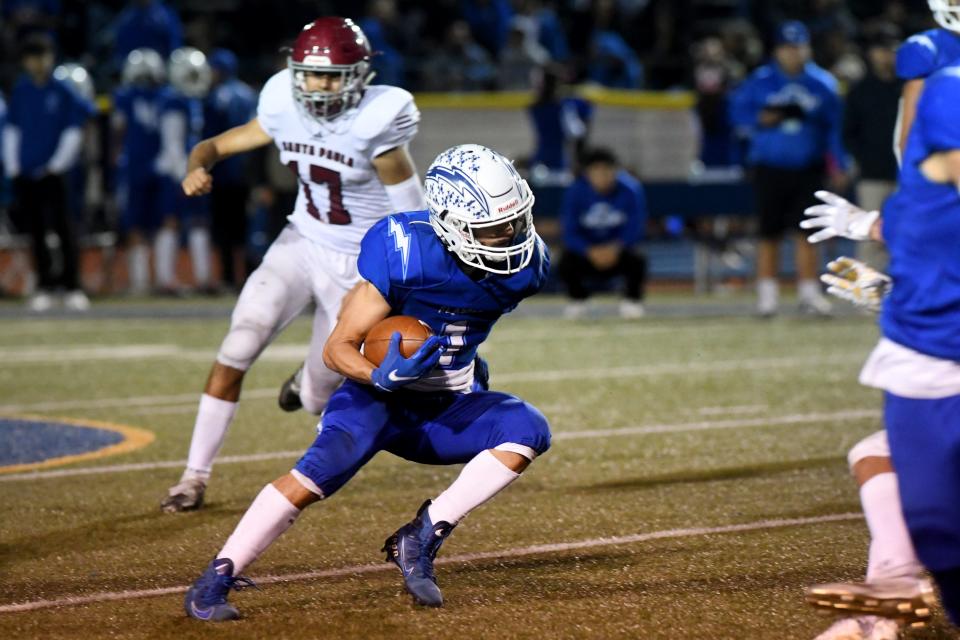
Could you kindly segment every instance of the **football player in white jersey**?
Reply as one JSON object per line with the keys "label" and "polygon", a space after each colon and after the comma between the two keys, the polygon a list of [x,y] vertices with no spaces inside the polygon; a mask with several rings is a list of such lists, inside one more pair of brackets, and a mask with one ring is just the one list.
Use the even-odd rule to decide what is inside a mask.
{"label": "football player in white jersey", "polygon": [[233,311],[230,329],[221,345],[200,400],[186,468],[180,480],[160,503],[166,513],[201,508],[212,465],[236,410],[245,373],[268,344],[312,301],[316,305],[307,359],[297,377],[300,404],[307,410],[318,415],[343,378],[325,367],[322,357],[324,344],[335,323],[344,296],[358,282],[357,261],[361,238],[374,223],[390,213],[425,209],[423,190],[406,146],[418,130],[419,114],[410,93],[394,86],[369,86],[371,50],[365,35],[350,19],[325,16],[305,26],[289,51],[288,68],[273,75],[262,88],[256,117],[250,122],[203,141],[192,150],[182,188],[189,197],[206,194],[214,187],[209,169],[221,159],[273,143],[279,148],[281,161],[295,173],[301,186],[289,223],[267,252],[261,265],[249,276]]}

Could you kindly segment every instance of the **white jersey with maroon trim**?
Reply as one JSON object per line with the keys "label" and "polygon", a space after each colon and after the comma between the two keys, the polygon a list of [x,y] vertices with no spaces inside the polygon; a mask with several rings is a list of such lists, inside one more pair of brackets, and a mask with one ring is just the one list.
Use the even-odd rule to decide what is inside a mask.
{"label": "white jersey with maroon trim", "polygon": [[290,72],[284,69],[271,77],[260,92],[257,116],[260,125],[273,139],[279,150],[281,162],[297,174],[300,186],[294,211],[288,218],[302,235],[319,244],[344,253],[358,255],[361,240],[368,229],[380,219],[393,212],[391,203],[372,163],[376,156],[409,142],[417,132],[420,115],[410,93],[397,87],[378,85],[368,86],[359,106],[324,126],[304,119],[294,102]]}

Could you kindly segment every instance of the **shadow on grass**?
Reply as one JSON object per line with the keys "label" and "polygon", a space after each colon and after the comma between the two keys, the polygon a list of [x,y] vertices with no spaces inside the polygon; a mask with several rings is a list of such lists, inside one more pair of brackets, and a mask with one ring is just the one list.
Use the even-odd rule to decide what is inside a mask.
{"label": "shadow on grass", "polygon": [[675,485],[755,478],[812,469],[832,467],[842,463],[842,456],[830,456],[796,461],[774,462],[707,470],[688,470],[628,479],[621,479],[570,488],[569,492],[593,492],[631,490],[638,490],[667,485]]}

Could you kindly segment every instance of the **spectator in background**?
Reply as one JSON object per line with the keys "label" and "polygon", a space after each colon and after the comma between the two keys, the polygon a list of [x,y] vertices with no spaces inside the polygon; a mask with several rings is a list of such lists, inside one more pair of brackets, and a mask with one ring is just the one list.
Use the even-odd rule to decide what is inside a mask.
{"label": "spectator in background", "polygon": [[536,40],[536,25],[531,18],[524,16],[515,16],[511,22],[510,33],[506,43],[500,54],[498,69],[498,88],[504,90],[525,90],[530,87],[532,71],[537,68],[546,65],[550,60],[549,54]]}
{"label": "spectator in background", "polygon": [[589,80],[607,87],[626,89],[640,89],[643,83],[643,69],[635,53],[621,36],[613,30],[603,30],[595,33],[592,39],[590,47],[590,58],[587,71]]}
{"label": "spectator in background", "polygon": [[463,91],[492,89],[496,81],[496,70],[487,51],[474,41],[469,25],[464,20],[457,20],[449,26],[444,46],[425,62],[423,75],[424,89],[439,91]]}
{"label": "spectator in background", "polygon": [[534,130],[536,146],[530,160],[530,183],[537,199],[538,213],[555,216],[559,213],[562,190],[570,184],[575,161],[585,146],[593,113],[593,105],[585,99],[569,95],[561,76],[565,71],[559,67],[545,67],[534,73],[535,102],[527,109]]}
{"label": "spectator in background", "polygon": [[166,60],[174,50],[182,46],[183,38],[181,22],[176,12],[161,0],[133,0],[117,18],[114,24],[114,62],[118,68],[124,63],[128,54],[137,48],[147,48],[155,50]]}
{"label": "spectator in background", "polygon": [[179,230],[183,227],[188,228],[188,241],[195,284],[201,292],[212,293],[208,197],[188,198],[179,185],[186,173],[188,153],[202,138],[204,126],[203,101],[209,91],[211,80],[211,70],[203,53],[191,47],[184,47],[172,53],[168,68],[171,89],[164,94],[160,109],[160,152],[156,164],[157,171],[165,178],[160,207],[165,221],[155,240],[157,292],[163,295],[179,295],[180,291],[176,276],[176,263],[179,245]]}
{"label": "spectator in background", "polygon": [[643,299],[647,272],[647,258],[638,250],[638,243],[643,238],[647,215],[645,196],[641,184],[620,168],[616,157],[609,149],[597,148],[584,155],[582,175],[569,187],[564,196],[561,217],[564,247],[558,270],[572,300],[565,310],[565,316],[572,319],[583,317],[587,310],[587,300],[591,294],[584,278],[608,278],[621,275],[624,280],[624,296],[619,308],[621,318],[638,318],[644,315]]}
{"label": "spectator in background", "polygon": [[507,38],[513,11],[509,0],[461,0],[460,4],[462,15],[469,26],[474,38],[494,58],[498,57]]}
{"label": "spectator in background", "polygon": [[700,124],[700,146],[699,159],[703,167],[721,167],[737,164],[739,160],[733,138],[733,132],[728,115],[729,91],[735,80],[736,66],[729,58],[724,48],[723,41],[717,37],[708,37],[696,45],[694,53],[693,84],[696,96],[695,110]]}
{"label": "spectator in background", "polygon": [[[899,100],[903,83],[897,78],[895,68],[896,52],[900,39],[898,31],[892,24],[876,25],[868,35],[867,58],[869,65],[866,77],[851,87],[847,95],[843,129],[845,144],[856,161],[859,173],[856,189],[858,204],[868,211],[881,209],[884,201],[895,190],[898,168],[892,145],[893,133],[896,127]],[[878,242],[857,242],[857,258],[880,270],[886,270],[886,250]]]}
{"label": "spectator in background", "polygon": [[552,3],[539,0],[520,0],[514,4],[517,8],[518,15],[528,17],[534,22],[534,36],[538,43],[545,49],[552,60],[558,62],[566,62],[570,56],[570,52],[565,31]]}
{"label": "spectator in background", "polygon": [[404,57],[391,41],[391,32],[395,31],[397,17],[396,0],[372,0],[368,6],[367,16],[360,20],[359,25],[368,38],[372,48],[376,53],[371,62],[372,69],[376,74],[375,81],[379,84],[384,84],[402,87],[406,86]]}
{"label": "spectator in background", "polygon": [[[114,94],[114,108],[111,121],[115,149],[113,153],[116,170],[116,203],[119,215],[119,228],[126,240],[130,294],[137,295],[148,294],[150,284],[148,239],[156,233],[162,224],[161,197],[164,185],[156,166],[160,149],[159,114],[161,104],[165,97],[165,64],[159,54],[151,49],[137,49],[128,54],[121,76],[122,85]],[[156,268],[158,274],[163,267],[158,262]]]}
{"label": "spectator in background", "polygon": [[[55,289],[65,290],[64,304],[69,310],[83,311],[89,309],[89,300],[80,288],[77,241],[72,213],[68,207],[65,174],[75,163],[81,151],[83,136],[82,129],[93,108],[67,84],[53,77],[54,51],[52,38],[38,32],[26,38],[21,49],[21,60],[24,71],[11,92],[8,121],[4,129],[3,152],[6,175],[14,180],[15,223],[29,231],[38,275],[38,287],[28,304],[33,312],[49,311],[54,302],[52,295]],[[54,261],[45,238],[50,230],[58,236],[61,256],[59,272],[54,273]]]}
{"label": "spectator in background", "polygon": [[[220,162],[212,169],[212,175],[217,187],[211,192],[212,232],[214,243],[218,249],[224,285],[237,290],[243,283],[244,248],[246,241],[247,219],[247,205],[250,194],[250,171],[247,154],[239,154]],[[227,130],[247,123],[256,116],[257,96],[251,87],[236,77],[238,63],[234,53],[226,49],[215,49],[211,54],[209,60],[213,75],[213,84],[205,103],[204,130],[203,139],[210,138]]]}
{"label": "spectator in background", "polygon": [[540,167],[552,172],[570,172],[576,159],[585,146],[594,109],[593,104],[587,100],[570,94],[563,77],[565,70],[561,67],[544,67],[534,74],[535,102],[527,109],[535,132],[535,149],[530,161],[532,172],[536,173]]}
{"label": "spectator in background", "polygon": [[757,259],[758,312],[765,317],[775,314],[778,308],[779,244],[785,232],[792,232],[795,241],[799,299],[802,311],[822,315],[830,313],[830,305],[822,295],[817,277],[818,267],[817,253],[798,229],[805,207],[816,202],[812,193],[823,187],[828,165],[833,166],[832,191],[844,192],[846,185],[847,158],[842,142],[842,108],[834,77],[810,61],[809,34],[803,23],[793,21],[782,24],[777,31],[772,61],[753,72],[732,95],[731,118],[737,133],[749,140],[747,163],[753,168],[760,236]]}

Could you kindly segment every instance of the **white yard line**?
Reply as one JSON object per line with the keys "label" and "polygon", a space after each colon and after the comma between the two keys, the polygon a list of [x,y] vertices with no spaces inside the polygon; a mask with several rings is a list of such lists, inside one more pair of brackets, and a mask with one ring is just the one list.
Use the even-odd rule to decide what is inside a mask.
{"label": "white yard line", "polygon": [[703,415],[726,415],[737,414],[756,413],[767,410],[770,407],[766,404],[753,404],[751,405],[737,405],[725,406],[703,407],[697,409],[696,413]]}
{"label": "white yard line", "polygon": [[[746,532],[856,520],[861,519],[862,513],[841,513],[814,517],[764,520],[747,523],[721,526],[674,529],[612,537],[543,544],[495,551],[456,555],[438,559],[436,563],[441,565],[473,562],[494,559],[504,559],[636,543],[658,540]],[[188,587],[184,585],[142,590],[129,590],[24,602],[0,605],[0,613],[24,612],[58,607],[170,595],[183,593]],[[356,565],[310,572],[260,577],[255,582],[262,584],[304,581],[394,570],[394,565],[386,563]]]}
{"label": "white yard line", "polygon": [[[851,409],[833,412],[805,414],[792,414],[780,416],[664,424],[645,425],[591,430],[563,431],[552,434],[555,441],[611,437],[677,433],[686,432],[817,423],[847,420],[868,419],[880,419],[881,411],[873,409]],[[0,482],[92,475],[182,467],[186,460],[174,460],[74,468],[0,475]],[[216,459],[216,464],[225,464],[282,459],[296,460],[304,453],[299,451],[282,451],[220,457]]]}
{"label": "white yard line", "polygon": [[[533,382],[551,382],[573,380],[589,381],[593,379],[626,378],[673,374],[720,373],[728,371],[784,368],[841,364],[858,365],[857,357],[863,355],[859,350],[826,355],[791,358],[765,358],[718,361],[667,363],[663,364],[576,369],[523,371],[510,373],[498,373],[494,367],[492,378],[497,388],[503,384]],[[133,407],[189,403],[199,402],[199,389],[196,393],[131,397],[0,404],[0,415],[20,412]],[[241,397],[248,399],[273,397],[279,392],[279,386],[275,388],[246,389]]]}

